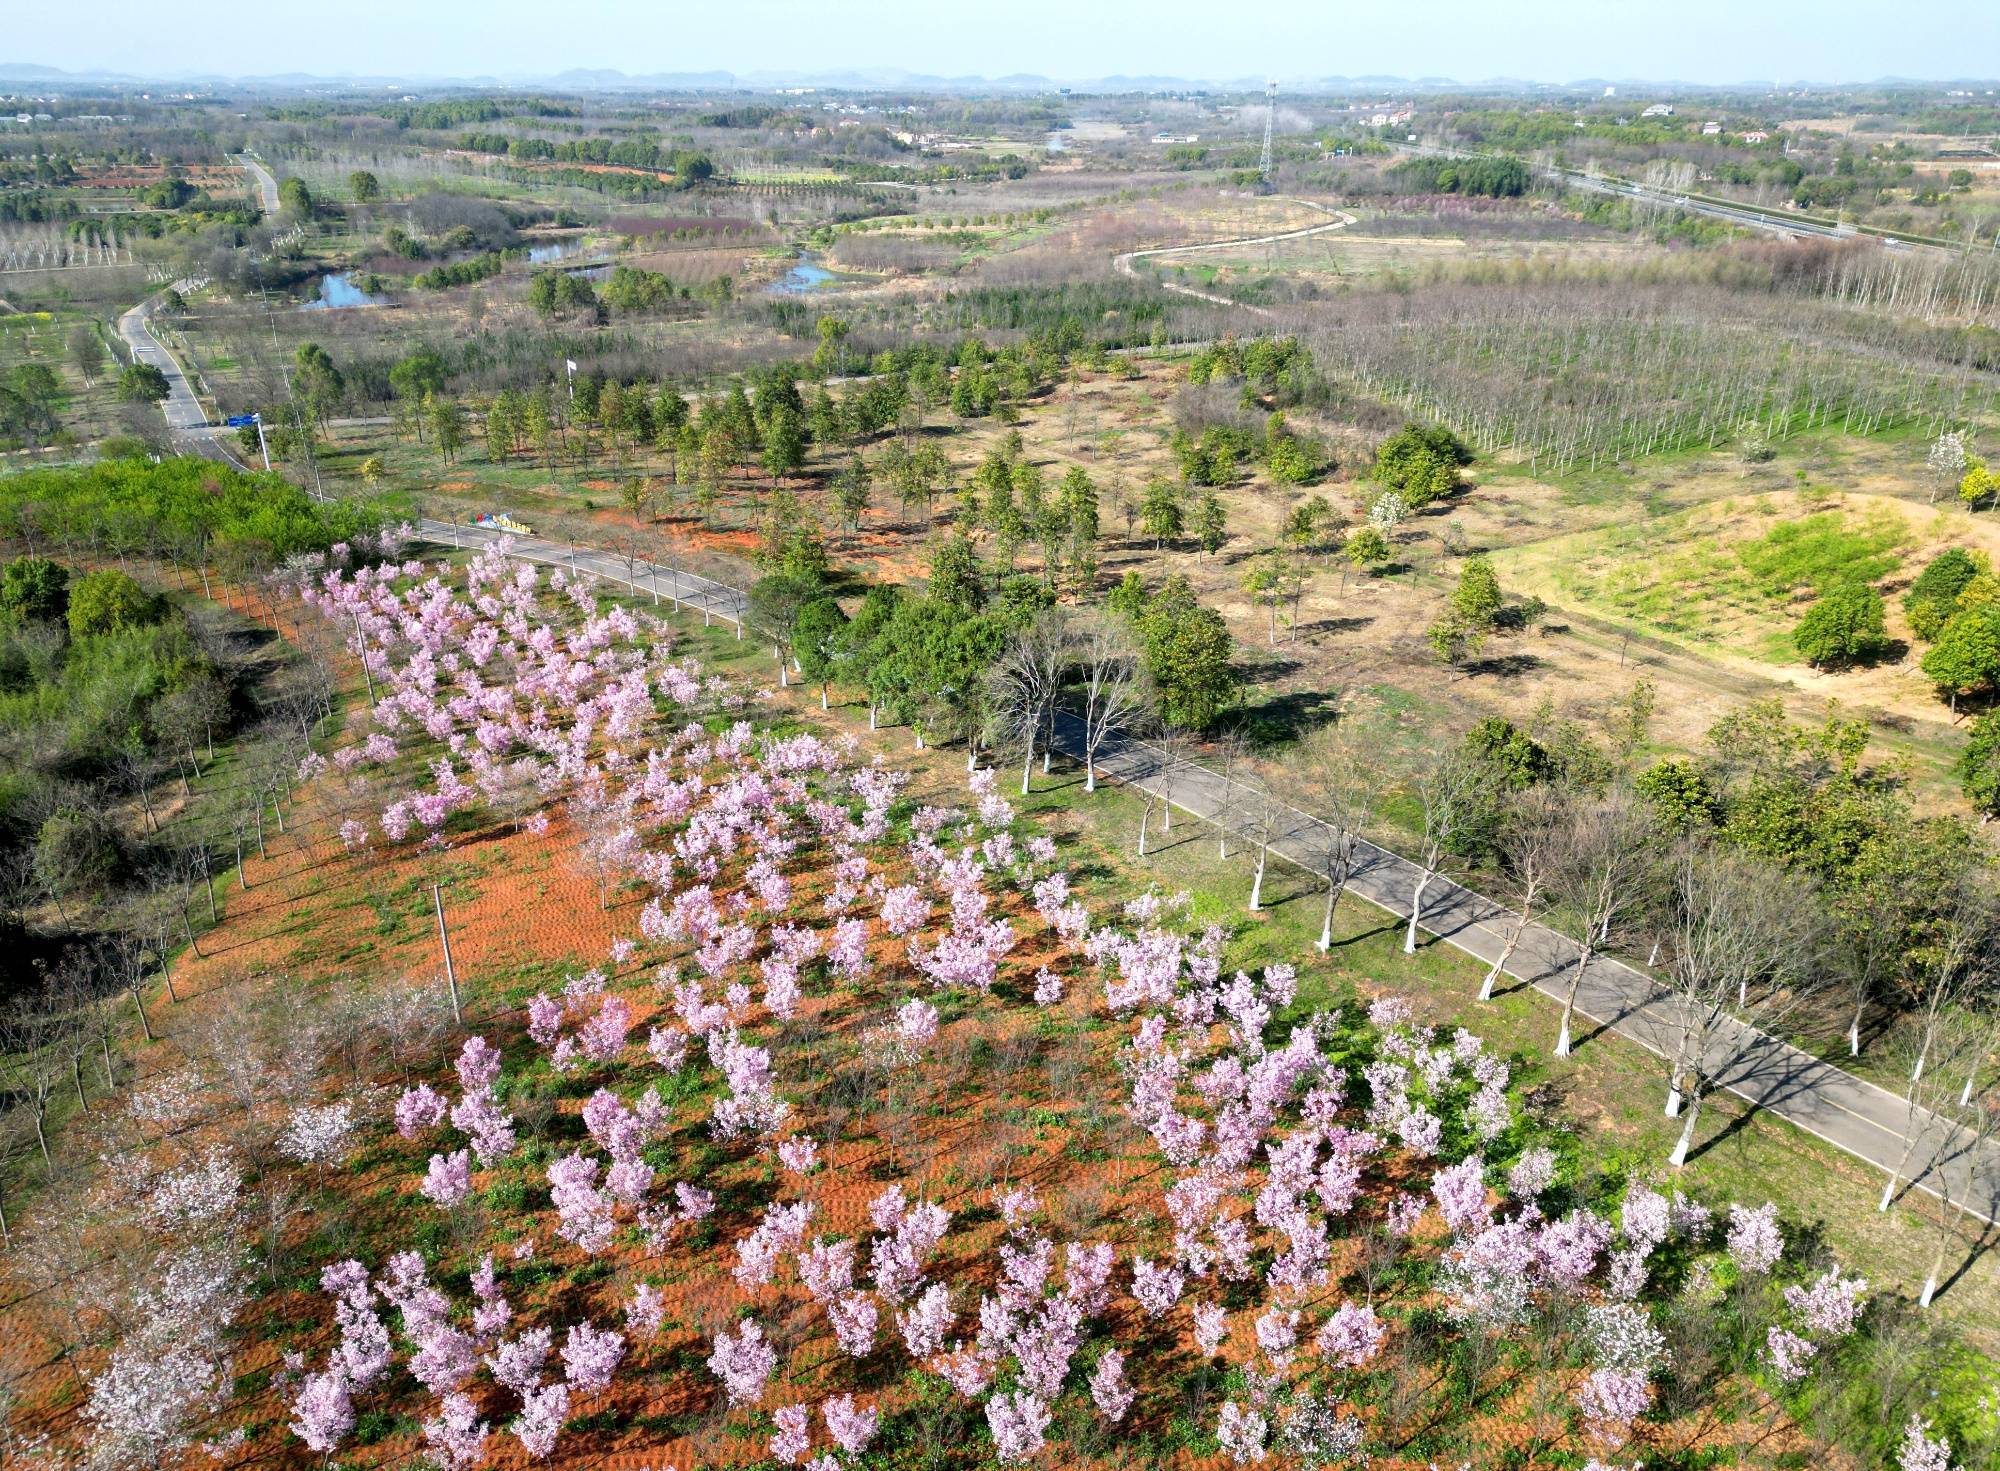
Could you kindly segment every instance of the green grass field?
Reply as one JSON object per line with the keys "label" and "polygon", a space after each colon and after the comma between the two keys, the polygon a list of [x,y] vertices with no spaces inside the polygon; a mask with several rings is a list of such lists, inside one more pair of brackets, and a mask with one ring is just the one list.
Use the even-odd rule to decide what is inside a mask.
{"label": "green grass field", "polygon": [[1798,662],[1790,642],[1791,627],[1812,597],[1846,580],[1876,583],[1900,569],[1914,537],[1905,521],[1889,511],[1823,510],[1795,518],[1773,498],[1729,498],[1687,511],[1500,552],[1495,559],[1507,584],[1615,618],[1686,644],[1705,645],[1769,662]]}

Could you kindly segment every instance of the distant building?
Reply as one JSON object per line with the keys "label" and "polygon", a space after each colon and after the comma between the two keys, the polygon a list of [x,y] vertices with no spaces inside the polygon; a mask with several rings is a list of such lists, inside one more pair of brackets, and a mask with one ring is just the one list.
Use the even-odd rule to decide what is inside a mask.
{"label": "distant building", "polygon": [[1610,98],[1616,95],[1616,87],[1608,84],[1603,90],[1603,97]]}
{"label": "distant building", "polygon": [[1722,130],[1721,122],[1710,121],[1704,123],[1701,130],[1703,136],[1718,136]]}
{"label": "distant building", "polygon": [[1650,105],[1641,112],[1641,119],[1649,118],[1667,117],[1675,115],[1675,105],[1667,103],[1656,103]]}
{"label": "distant building", "polygon": [[1751,130],[1741,134],[1742,142],[1753,145],[1765,143],[1771,135],[1765,130]]}

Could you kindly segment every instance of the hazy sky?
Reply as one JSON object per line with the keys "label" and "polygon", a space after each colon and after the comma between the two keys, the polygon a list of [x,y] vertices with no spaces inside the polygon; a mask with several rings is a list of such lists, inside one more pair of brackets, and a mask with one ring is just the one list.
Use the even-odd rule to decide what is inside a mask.
{"label": "hazy sky", "polygon": [[885,67],[945,75],[1032,73],[1061,78],[1147,73],[1196,77],[1390,74],[1476,80],[1503,75],[1554,81],[1591,77],[1725,82],[1748,79],[1869,80],[1889,75],[1942,78],[2000,74],[2000,0],[1546,0],[1262,0],[590,0],[348,0],[336,6],[285,1],[224,5],[211,0],[89,0],[81,5],[9,0],[0,60],[161,75],[188,72],[443,76],[547,74],[571,67],[612,67],[631,73],[720,69],[738,73]]}

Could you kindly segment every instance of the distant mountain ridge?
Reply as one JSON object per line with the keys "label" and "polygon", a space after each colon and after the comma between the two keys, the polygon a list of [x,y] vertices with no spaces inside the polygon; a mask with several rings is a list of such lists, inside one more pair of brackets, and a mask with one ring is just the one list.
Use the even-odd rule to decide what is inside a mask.
{"label": "distant mountain ridge", "polygon": [[[1030,95],[1067,89],[1074,92],[1126,94],[1185,91],[1260,92],[1268,80],[1263,76],[1202,78],[1162,75],[1123,75],[1066,79],[1020,73],[991,78],[978,75],[945,76],[893,68],[840,68],[822,71],[760,70],[740,74],[721,69],[631,73],[615,68],[572,68],[553,73],[459,77],[306,73],[230,74],[215,72],[145,75],[113,71],[73,71],[37,63],[0,61],[0,83],[71,87],[103,86],[217,86],[296,90],[475,90],[540,88],[571,91],[765,91],[795,87],[874,92],[903,90],[936,93],[994,92]],[[1557,82],[1509,77],[1465,81],[1433,76],[1345,75],[1281,76],[1279,90],[1294,95],[1347,94],[1357,92],[1598,92],[1610,85],[1638,93],[1760,91],[1780,86],[1910,87],[1986,89],[2000,84],[1991,78],[1950,78],[1928,81],[1897,77],[1839,83],[1748,79],[1731,83],[1694,83],[1669,79],[1594,78]]]}

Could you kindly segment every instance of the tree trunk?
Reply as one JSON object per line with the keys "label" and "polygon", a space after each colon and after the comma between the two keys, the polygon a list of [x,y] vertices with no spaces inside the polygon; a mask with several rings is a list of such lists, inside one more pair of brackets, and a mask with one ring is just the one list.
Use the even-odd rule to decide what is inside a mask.
{"label": "tree trunk", "polygon": [[1026,756],[1024,760],[1021,782],[1020,795],[1024,797],[1028,796],[1030,792],[1030,784],[1035,752],[1032,732],[1029,737]]}
{"label": "tree trunk", "polygon": [[1138,833],[1138,839],[1137,856],[1142,858],[1146,856],[1146,839],[1152,804],[1148,801],[1142,809],[1142,821]]}
{"label": "tree trunk", "polygon": [[1265,872],[1269,852],[1268,845],[1262,845],[1260,849],[1258,862],[1253,879],[1253,884],[1249,900],[1249,912],[1255,913],[1259,911],[1261,898],[1261,886]]}
{"label": "tree trunk", "polygon": [[1416,936],[1421,914],[1424,894],[1436,871],[1428,867],[1423,870],[1413,891],[1411,912],[1408,921],[1403,948],[1405,955],[1414,954],[1416,949]]}
{"label": "tree trunk", "polygon": [[1670,1157],[1669,1164],[1676,1169],[1684,1166],[1695,1136],[1702,1100],[1698,1088],[1688,1106],[1682,1130]]}
{"label": "tree trunk", "polygon": [[1323,954],[1331,950],[1334,917],[1342,886],[1336,883],[1329,877],[1327,897],[1321,933],[1317,947]]}
{"label": "tree trunk", "polygon": [[1571,1025],[1574,1015],[1576,998],[1585,969],[1594,952],[1592,947],[1587,944],[1581,950],[1567,989],[1555,1055],[1561,1057],[1571,1055]]}
{"label": "tree trunk", "polygon": [[148,1042],[157,1040],[150,1027],[150,1023],[146,1013],[142,997],[136,983],[130,989],[129,993],[133,999],[137,1013],[142,1025],[142,1030]]}
{"label": "tree trunk", "polygon": [[1512,929],[1502,951],[1494,961],[1483,979],[1478,998],[1482,1002],[1491,1000],[1498,977],[1502,974],[1515,951],[1529,921],[1525,907]]}
{"label": "tree trunk", "polygon": [[1094,757],[1094,747],[1086,747],[1086,794],[1096,791]]}

